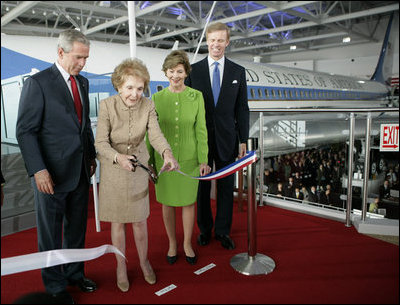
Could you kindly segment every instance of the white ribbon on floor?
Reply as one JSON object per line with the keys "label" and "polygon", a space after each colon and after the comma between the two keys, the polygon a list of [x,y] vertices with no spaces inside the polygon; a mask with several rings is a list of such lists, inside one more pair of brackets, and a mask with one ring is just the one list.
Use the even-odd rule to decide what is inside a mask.
{"label": "white ribbon on floor", "polygon": [[27,271],[49,267],[62,264],[91,260],[99,257],[107,253],[114,253],[126,258],[116,247],[107,244],[95,248],[81,249],[64,249],[45,251],[1,259],[1,276],[6,275]]}

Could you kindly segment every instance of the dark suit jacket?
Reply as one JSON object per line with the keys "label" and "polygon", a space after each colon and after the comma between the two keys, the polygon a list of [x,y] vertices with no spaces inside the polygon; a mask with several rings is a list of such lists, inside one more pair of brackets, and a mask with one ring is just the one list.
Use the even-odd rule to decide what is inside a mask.
{"label": "dark suit jacket", "polygon": [[90,160],[95,158],[94,140],[89,117],[89,106],[88,93],[89,87],[88,80],[82,76],[77,76],[80,88],[83,108],[82,113],[82,125],[80,125],[75,109],[73,99],[67,85],[55,64],[49,68],[30,77],[25,81],[20,98],[16,134],[19,145],[29,177],[44,169],[48,170],[55,184],[55,192],[67,192],[76,188],[80,179],[83,163],[85,167],[86,178],[90,182]]}
{"label": "dark suit jacket", "polygon": [[237,156],[239,142],[246,143],[249,135],[249,111],[247,97],[247,86],[245,73],[245,69],[241,66],[225,58],[224,70],[220,93],[217,105],[215,108],[209,72],[208,59],[206,58],[192,65],[192,70],[185,82],[187,85],[202,92],[204,97],[206,114],[206,122],[208,133],[208,144],[211,151],[217,151],[219,156],[222,161],[228,161],[233,159]]}

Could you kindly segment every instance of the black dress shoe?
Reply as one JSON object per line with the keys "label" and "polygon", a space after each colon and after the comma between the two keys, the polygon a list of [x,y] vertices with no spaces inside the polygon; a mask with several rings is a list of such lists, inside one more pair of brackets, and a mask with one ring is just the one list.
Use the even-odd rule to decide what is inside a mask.
{"label": "black dress shoe", "polygon": [[71,295],[66,291],[65,290],[63,291],[52,295],[54,300],[54,304],[75,304],[73,299]]}
{"label": "black dress shoe", "polygon": [[167,262],[172,265],[173,264],[177,261],[178,256],[177,255],[173,256],[168,256],[167,254],[166,258],[167,256]]}
{"label": "black dress shoe", "polygon": [[85,277],[80,278],[82,279],[76,280],[70,280],[70,285],[77,286],[78,286],[81,291],[84,292],[92,292],[96,290],[97,288],[97,287],[96,283],[89,279]]}
{"label": "black dress shoe", "polygon": [[229,235],[220,235],[216,234],[215,237],[217,240],[221,242],[221,245],[225,248],[229,250],[235,249],[235,244],[231,238],[230,239]]}
{"label": "black dress shoe", "polygon": [[186,256],[186,260],[189,264],[194,265],[195,265],[197,261],[197,257],[196,255],[193,257]]}
{"label": "black dress shoe", "polygon": [[204,246],[208,244],[209,244],[211,238],[211,234],[207,234],[201,233],[198,237],[197,242],[199,245]]}

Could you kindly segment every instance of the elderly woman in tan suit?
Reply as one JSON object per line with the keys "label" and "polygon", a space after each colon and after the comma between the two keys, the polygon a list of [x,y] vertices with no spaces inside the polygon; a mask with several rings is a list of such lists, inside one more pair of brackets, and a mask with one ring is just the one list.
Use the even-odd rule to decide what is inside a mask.
{"label": "elderly woman in tan suit", "polygon": [[[151,144],[163,157],[165,167],[170,171],[180,168],[173,155],[171,148],[160,129],[153,101],[143,96],[143,92],[148,85],[150,80],[148,71],[144,64],[138,59],[126,59],[114,69],[111,79],[112,83],[118,94],[101,101],[95,143],[98,158],[101,165],[99,193],[99,220],[111,222],[111,234],[112,244],[125,254],[126,245],[125,224],[132,223],[135,242],[144,278],[149,284],[154,284],[157,279],[147,257],[148,247],[147,219],[149,215],[148,173],[140,167],[135,168],[130,160],[134,160],[133,154],[142,164],[147,165],[149,157],[145,141],[146,131]],[[129,291],[129,283],[126,264],[123,258],[117,255],[117,287],[124,292]]]}

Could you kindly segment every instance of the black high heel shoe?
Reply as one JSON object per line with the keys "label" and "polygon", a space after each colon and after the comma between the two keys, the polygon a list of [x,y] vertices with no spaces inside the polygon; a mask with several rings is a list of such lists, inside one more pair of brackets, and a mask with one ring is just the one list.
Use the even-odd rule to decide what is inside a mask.
{"label": "black high heel shoe", "polygon": [[172,265],[173,264],[177,261],[178,256],[177,255],[173,256],[168,256],[167,254],[166,259],[167,257],[167,262]]}
{"label": "black high heel shoe", "polygon": [[197,257],[196,255],[193,257],[186,256],[186,260],[189,264],[194,265],[195,265],[197,261]]}

